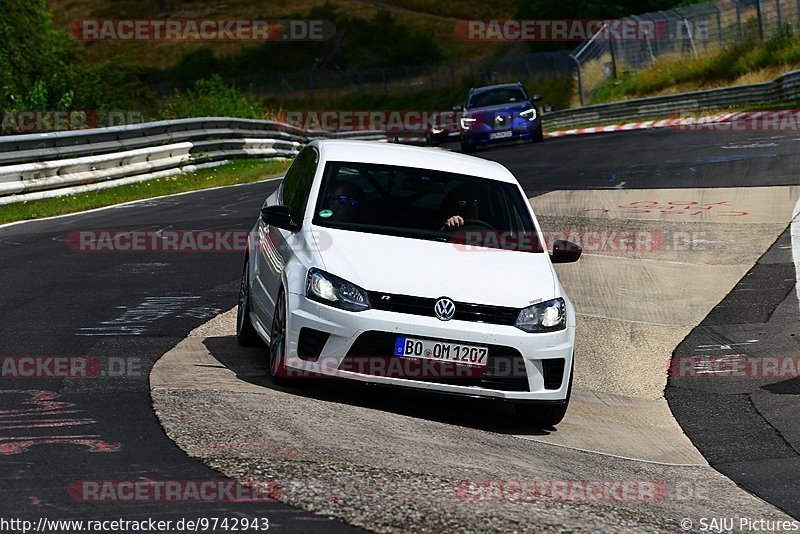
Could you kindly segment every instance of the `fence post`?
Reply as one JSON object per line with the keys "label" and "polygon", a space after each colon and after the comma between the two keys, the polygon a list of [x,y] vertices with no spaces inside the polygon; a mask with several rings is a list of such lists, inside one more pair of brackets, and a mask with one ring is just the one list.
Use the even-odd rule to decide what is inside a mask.
{"label": "fence post", "polygon": [[782,25],[782,13],[780,0],[775,0],[776,4],[776,10],[777,26],[779,29]]}
{"label": "fence post", "polygon": [[577,75],[578,87],[579,99],[581,107],[585,106],[583,91],[582,75],[580,59],[571,55],[569,56],[575,61],[577,68]]}
{"label": "fence post", "polygon": [[739,40],[742,41],[744,40],[744,34],[741,17],[741,8],[739,0],[735,0],[736,10],[737,25],[739,32]]}
{"label": "fence post", "polygon": [[800,0],[797,0],[797,29],[800,30]]}
{"label": "fence post", "polygon": [[683,17],[683,21],[687,31],[687,36],[688,36],[693,55],[696,59],[698,57],[696,48],[694,40],[694,36],[687,18]]}
{"label": "fence post", "polygon": [[646,40],[650,57],[650,65],[655,64],[655,56],[652,48],[652,44],[650,38],[646,34]]}
{"label": "fence post", "polygon": [[757,0],[757,5],[756,3],[757,11],[758,24],[759,36],[759,40],[763,40],[764,36],[763,19],[762,0]]}
{"label": "fence post", "polygon": [[612,68],[612,75],[613,79],[617,79],[617,66],[615,50],[615,41],[613,37],[613,32],[609,32],[609,46],[611,58]]}

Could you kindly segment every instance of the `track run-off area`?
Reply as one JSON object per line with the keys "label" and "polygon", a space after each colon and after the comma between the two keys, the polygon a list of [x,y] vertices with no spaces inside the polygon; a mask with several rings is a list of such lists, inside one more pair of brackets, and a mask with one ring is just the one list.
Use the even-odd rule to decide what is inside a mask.
{"label": "track run-off area", "polygon": [[[285,532],[344,531],[357,526],[373,530],[576,531],[699,531],[704,517],[778,521],[800,517],[800,421],[794,415],[800,388],[798,374],[764,372],[765,364],[798,362],[798,223],[800,133],[644,131],[552,138],[541,144],[497,146],[476,154],[505,164],[520,180],[547,235],[582,241],[586,251],[578,263],[557,266],[559,279],[578,309],[575,386],[569,412],[555,431],[518,424],[509,405],[321,380],[294,387],[274,387],[266,376],[263,349],[243,349],[235,343],[234,322],[242,253],[77,252],[66,243],[71,232],[90,230],[244,230],[252,226],[263,200],[278,184],[274,181],[159,198],[81,214],[0,227],[0,248],[5,276],[0,279],[0,356],[91,356],[101,362],[125,362],[129,372],[89,379],[3,378],[0,382],[0,452],[3,458],[1,515],[32,518],[269,517],[270,527]],[[69,489],[84,480],[202,480],[224,478],[275,483],[275,503],[84,502]],[[629,489],[599,497],[584,493],[591,483]],[[739,362],[750,374],[732,375],[722,363]],[[546,498],[531,498],[536,484],[552,489]]]}

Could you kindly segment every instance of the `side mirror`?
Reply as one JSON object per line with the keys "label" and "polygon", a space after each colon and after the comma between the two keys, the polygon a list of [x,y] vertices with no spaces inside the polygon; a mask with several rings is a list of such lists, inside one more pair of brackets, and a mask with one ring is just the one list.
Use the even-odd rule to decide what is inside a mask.
{"label": "side mirror", "polygon": [[534,95],[532,99],[533,102],[539,102],[543,100],[543,97],[540,95]]}
{"label": "side mirror", "polygon": [[290,231],[295,231],[299,229],[300,225],[293,221],[291,208],[284,205],[274,205],[261,208],[261,219],[266,224]]}
{"label": "side mirror", "polygon": [[552,263],[572,263],[578,261],[582,253],[582,248],[578,245],[568,241],[558,240],[553,243],[553,251],[550,256]]}

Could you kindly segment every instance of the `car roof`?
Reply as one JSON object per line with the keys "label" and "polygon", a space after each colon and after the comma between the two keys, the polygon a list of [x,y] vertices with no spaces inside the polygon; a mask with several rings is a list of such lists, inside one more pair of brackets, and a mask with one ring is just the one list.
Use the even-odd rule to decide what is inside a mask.
{"label": "car roof", "polygon": [[497,84],[493,85],[480,87],[476,88],[472,88],[469,92],[469,94],[481,93],[484,92],[497,89],[514,88],[525,88],[519,81],[514,83]]}
{"label": "car roof", "polygon": [[510,171],[500,164],[492,161],[435,148],[416,147],[402,144],[371,141],[337,140],[316,140],[308,145],[318,147],[322,161],[338,161],[372,163],[401,166],[449,172],[485,178],[498,181],[518,184],[517,180]]}

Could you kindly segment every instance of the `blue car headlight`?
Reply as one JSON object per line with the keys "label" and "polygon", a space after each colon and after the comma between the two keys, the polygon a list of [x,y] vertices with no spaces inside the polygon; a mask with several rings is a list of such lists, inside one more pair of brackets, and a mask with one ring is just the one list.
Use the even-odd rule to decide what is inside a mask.
{"label": "blue car headlight", "polygon": [[306,283],[306,297],[312,300],[350,311],[362,311],[372,308],[366,290],[341,278],[316,268],[311,268],[308,272]]}
{"label": "blue car headlight", "polygon": [[528,109],[521,112],[520,111],[520,116],[529,120],[532,121],[536,120],[536,119],[538,115],[537,111],[535,107],[532,107]]}
{"label": "blue car headlight", "polygon": [[558,298],[530,306],[521,310],[516,321],[515,326],[524,331],[533,333],[538,332],[548,332],[562,330],[566,328],[566,308],[564,298]]}

